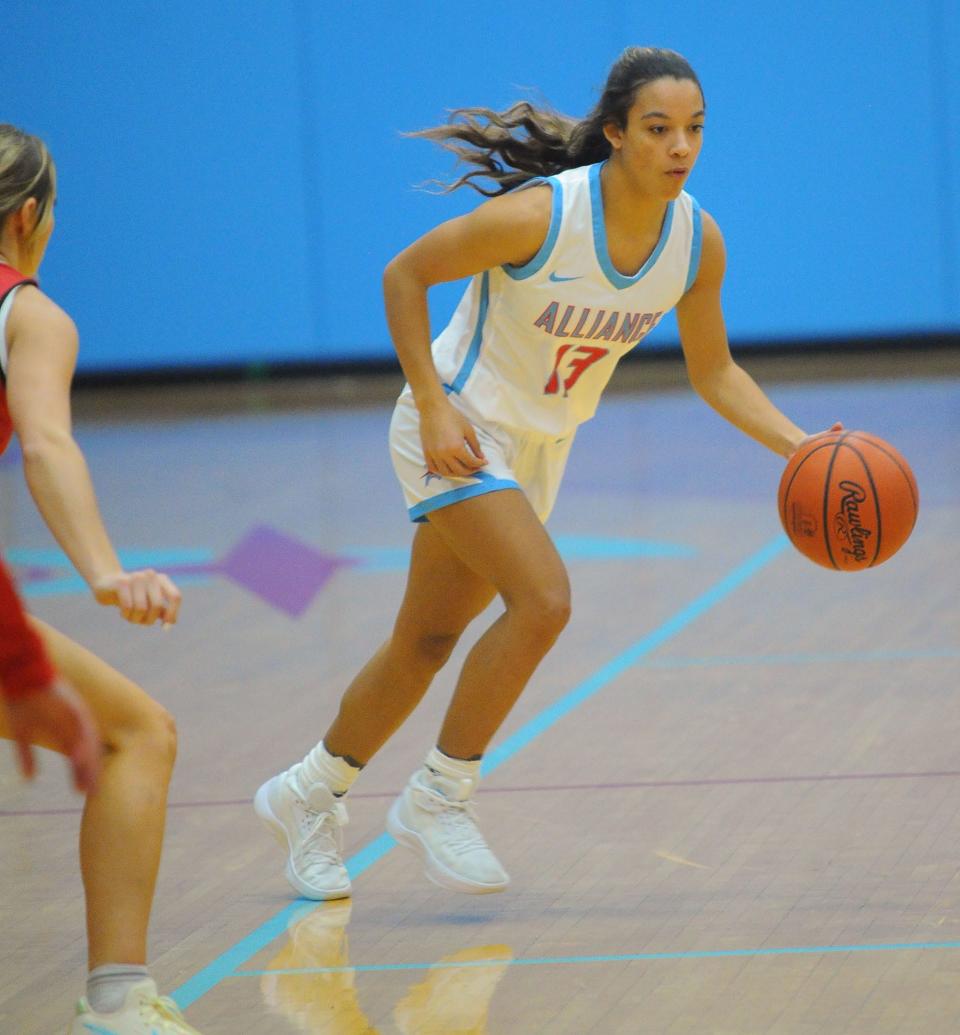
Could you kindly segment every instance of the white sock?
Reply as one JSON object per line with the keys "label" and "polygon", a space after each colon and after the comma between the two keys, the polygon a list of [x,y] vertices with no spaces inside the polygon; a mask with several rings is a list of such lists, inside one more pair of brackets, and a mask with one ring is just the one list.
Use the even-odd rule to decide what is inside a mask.
{"label": "white sock", "polygon": [[443,753],[438,747],[434,747],[425,758],[424,764],[428,770],[444,778],[458,781],[469,780],[471,792],[479,781],[480,776],[481,760],[463,760],[452,758]]}
{"label": "white sock", "polygon": [[328,787],[336,797],[344,796],[363,769],[350,764],[345,758],[330,754],[321,740],[305,757],[302,762],[294,766],[290,771],[301,794],[306,796],[312,786],[320,783]]}
{"label": "white sock", "polygon": [[107,964],[99,966],[90,972],[87,979],[86,995],[89,1005],[95,1012],[103,1014],[117,1012],[123,1007],[129,988],[149,977],[146,966],[123,964]]}

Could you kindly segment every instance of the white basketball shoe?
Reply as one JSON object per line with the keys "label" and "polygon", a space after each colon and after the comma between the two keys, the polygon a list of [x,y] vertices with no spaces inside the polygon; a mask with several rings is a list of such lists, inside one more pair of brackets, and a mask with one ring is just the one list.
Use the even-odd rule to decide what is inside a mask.
{"label": "white basketball shoe", "polygon": [[67,1035],[200,1035],[199,1031],[187,1023],[179,1009],[171,999],[159,996],[154,981],[148,978],[138,982],[129,989],[122,1010],[109,1013],[100,1013],[92,1010],[84,997],[77,1004],[76,1013]]}
{"label": "white basketball shoe", "polygon": [[500,892],[509,885],[509,877],[487,844],[477,824],[475,807],[470,799],[476,783],[469,779],[447,778],[423,767],[414,773],[407,785],[388,813],[387,830],[397,841],[418,853],[424,860],[427,876],[437,884],[448,889],[474,894]]}
{"label": "white basketball shoe", "polygon": [[289,853],[284,876],[301,896],[315,900],[330,900],[348,897],[351,892],[351,882],[342,858],[342,828],[348,821],[345,805],[324,785],[316,784],[305,796],[300,794],[289,771],[269,779],[257,791],[254,800],[255,812]]}

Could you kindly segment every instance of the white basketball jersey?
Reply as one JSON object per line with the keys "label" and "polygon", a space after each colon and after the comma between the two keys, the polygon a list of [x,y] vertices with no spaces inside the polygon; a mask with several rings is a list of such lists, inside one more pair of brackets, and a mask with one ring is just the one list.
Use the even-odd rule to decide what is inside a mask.
{"label": "white basketball jersey", "polygon": [[553,187],[552,214],[548,234],[538,253],[523,267],[502,266],[474,276],[448,325],[432,344],[434,361],[447,392],[458,395],[465,409],[484,419],[547,436],[564,436],[593,415],[618,360],[646,335],[677,302],[696,279],[701,244],[701,223],[698,202],[685,192],[667,205],[660,240],[640,271],[628,277],[615,270],[608,254],[600,180],[600,164],[568,170],[540,181]]}

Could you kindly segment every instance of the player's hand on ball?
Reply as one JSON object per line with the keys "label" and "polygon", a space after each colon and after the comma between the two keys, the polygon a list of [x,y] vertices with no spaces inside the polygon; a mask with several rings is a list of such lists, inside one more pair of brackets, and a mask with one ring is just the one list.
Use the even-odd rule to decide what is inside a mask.
{"label": "player's hand on ball", "polygon": [[101,605],[117,607],[125,619],[133,624],[148,626],[160,621],[165,627],[177,622],[182,594],[169,577],[150,568],[129,572],[121,571],[101,578],[92,587],[95,598]]}
{"label": "player's hand on ball", "polygon": [[837,421],[830,428],[825,431],[808,435],[799,442],[794,450],[788,457],[804,447],[809,442],[823,434],[828,434],[843,431],[843,426],[841,422]]}

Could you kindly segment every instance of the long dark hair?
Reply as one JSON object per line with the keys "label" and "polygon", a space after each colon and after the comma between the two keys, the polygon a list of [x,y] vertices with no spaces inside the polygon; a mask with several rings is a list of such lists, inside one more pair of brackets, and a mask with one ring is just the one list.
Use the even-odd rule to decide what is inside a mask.
{"label": "long dark hair", "polygon": [[[687,60],[673,50],[635,46],[626,48],[611,68],[600,101],[585,118],[578,120],[549,108],[521,101],[500,112],[485,108],[452,109],[448,123],[406,135],[430,139],[456,155],[460,162],[474,167],[452,182],[438,184],[445,193],[467,185],[489,198],[505,193],[531,179],[604,160],[611,152],[602,127],[612,122],[624,129],[637,91],[646,84],[663,77],[690,80],[703,92],[698,78]],[[493,180],[493,186],[481,184],[478,180]]]}

